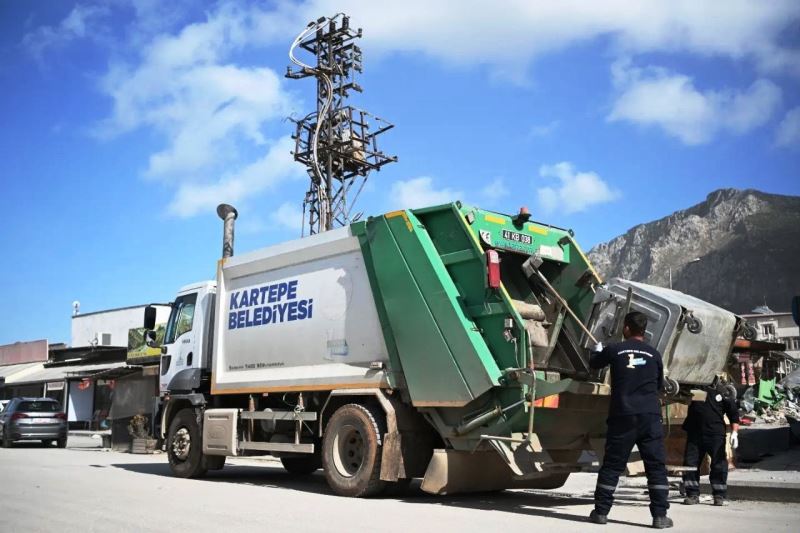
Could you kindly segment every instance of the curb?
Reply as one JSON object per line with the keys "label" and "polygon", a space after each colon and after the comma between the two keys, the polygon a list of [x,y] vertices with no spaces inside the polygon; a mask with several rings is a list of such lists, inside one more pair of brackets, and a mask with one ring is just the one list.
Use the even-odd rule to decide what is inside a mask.
{"label": "curb", "polygon": [[[732,500],[742,500],[772,502],[791,503],[796,503],[800,502],[800,483],[785,483],[763,482],[754,481],[746,482],[728,481],[728,497]],[[710,486],[703,493],[710,492]]]}

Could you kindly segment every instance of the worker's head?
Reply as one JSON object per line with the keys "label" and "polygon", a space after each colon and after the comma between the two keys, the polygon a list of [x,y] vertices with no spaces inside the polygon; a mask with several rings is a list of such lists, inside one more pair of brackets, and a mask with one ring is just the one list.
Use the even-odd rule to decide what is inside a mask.
{"label": "worker's head", "polygon": [[647,317],[643,313],[634,311],[629,313],[625,317],[624,322],[623,335],[626,339],[632,337],[643,337],[645,333],[647,325]]}

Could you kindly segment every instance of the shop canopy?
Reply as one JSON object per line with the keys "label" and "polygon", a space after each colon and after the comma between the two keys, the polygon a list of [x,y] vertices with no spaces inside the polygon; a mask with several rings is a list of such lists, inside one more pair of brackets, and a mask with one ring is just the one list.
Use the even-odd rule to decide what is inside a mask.
{"label": "shop canopy", "polygon": [[10,382],[11,378],[20,375],[20,376],[36,370],[42,367],[42,363],[32,362],[34,363],[20,363],[0,366],[0,382]]}
{"label": "shop canopy", "polygon": [[46,368],[40,363],[36,363],[38,368],[12,375],[5,380],[5,385],[12,385],[49,382],[90,377],[101,371],[128,367],[125,363],[116,362],[108,363],[80,365],[71,365],[53,366]]}

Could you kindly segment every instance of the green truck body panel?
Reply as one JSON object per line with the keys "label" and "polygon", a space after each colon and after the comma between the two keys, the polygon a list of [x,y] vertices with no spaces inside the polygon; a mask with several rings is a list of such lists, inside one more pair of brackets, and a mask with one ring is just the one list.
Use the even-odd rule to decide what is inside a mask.
{"label": "green truck body panel", "polygon": [[425,228],[411,211],[406,211],[367,220],[367,232],[372,266],[400,358],[406,383],[413,405],[465,405],[495,385],[500,374],[482,338],[459,303],[460,296]]}
{"label": "green truck body panel", "polygon": [[[353,228],[360,240],[394,370],[400,369],[412,404],[421,407],[461,407],[479,398],[481,403],[488,401],[504,406],[523,398],[529,387],[511,383],[503,377],[505,369],[526,368],[532,363],[524,321],[516,311],[513,300],[537,303],[534,291],[521,269],[522,261],[537,253],[545,261],[541,268],[582,319],[591,307],[592,290],[575,286],[574,280],[590,267],[567,230],[527,221],[518,224],[513,217],[465,206],[457,202],[423,209],[398,211],[357,223]],[[488,289],[485,248],[497,249],[508,264],[503,271],[503,289]],[[506,331],[509,318],[513,324],[515,342],[509,342]],[[567,328],[575,329],[568,319],[563,322]],[[578,331],[573,331],[575,341],[579,338]],[[515,411],[528,411],[524,406]]]}

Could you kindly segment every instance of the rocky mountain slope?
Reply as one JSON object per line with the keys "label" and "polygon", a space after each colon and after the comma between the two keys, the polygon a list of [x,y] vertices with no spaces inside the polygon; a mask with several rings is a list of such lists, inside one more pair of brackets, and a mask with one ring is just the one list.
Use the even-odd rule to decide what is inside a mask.
{"label": "rocky mountain slope", "polygon": [[704,202],[661,219],[634,227],[621,236],[593,248],[587,255],[605,278],[618,277],[668,287],[671,268],[674,288],[738,313],[745,313],[764,303],[776,311],[789,311],[792,296],[800,293],[800,197],[769,194],[754,190],[721,189],[711,193]]}

